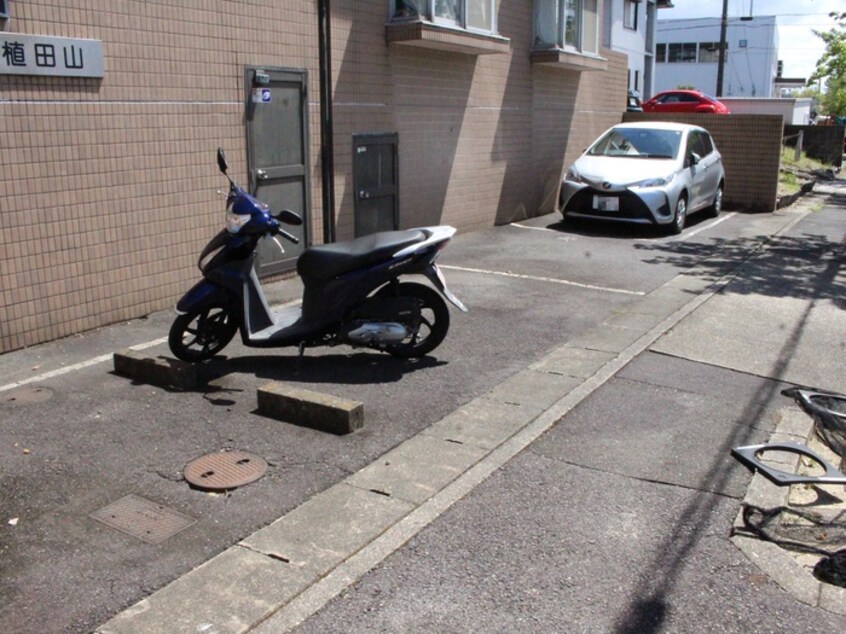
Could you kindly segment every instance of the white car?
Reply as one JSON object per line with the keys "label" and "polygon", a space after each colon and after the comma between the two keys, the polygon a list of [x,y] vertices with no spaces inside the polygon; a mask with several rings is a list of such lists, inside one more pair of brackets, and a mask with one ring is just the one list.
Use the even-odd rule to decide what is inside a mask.
{"label": "white car", "polygon": [[688,214],[702,210],[715,218],[721,211],[725,179],[721,156],[707,130],[697,126],[665,122],[637,122],[615,125],[598,138],[566,172],[560,194],[560,210],[565,218],[589,218],[664,226],[672,233],[679,234],[684,227]]}

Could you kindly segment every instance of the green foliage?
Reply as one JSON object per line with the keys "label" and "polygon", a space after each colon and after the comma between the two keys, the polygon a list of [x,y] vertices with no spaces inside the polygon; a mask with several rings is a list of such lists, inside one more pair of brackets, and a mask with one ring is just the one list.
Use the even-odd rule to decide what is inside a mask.
{"label": "green foliage", "polygon": [[831,30],[824,32],[815,30],[814,33],[825,42],[826,48],[822,56],[817,62],[815,71],[808,81],[808,86],[820,80],[825,80],[827,89],[821,97],[821,105],[828,114],[837,115],[846,115],[846,12],[833,12],[828,15],[835,20],[836,24]]}

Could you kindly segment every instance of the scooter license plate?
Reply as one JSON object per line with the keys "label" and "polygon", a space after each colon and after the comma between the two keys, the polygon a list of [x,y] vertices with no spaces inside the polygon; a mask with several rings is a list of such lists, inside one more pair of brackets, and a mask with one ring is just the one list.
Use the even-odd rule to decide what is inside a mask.
{"label": "scooter license plate", "polygon": [[595,210],[610,212],[619,212],[619,197],[607,196],[593,195],[593,206]]}

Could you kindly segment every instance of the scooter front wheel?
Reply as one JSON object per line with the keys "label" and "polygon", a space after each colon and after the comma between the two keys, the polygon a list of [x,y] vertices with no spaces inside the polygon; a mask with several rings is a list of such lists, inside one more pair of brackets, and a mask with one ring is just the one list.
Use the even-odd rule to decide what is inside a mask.
{"label": "scooter front wheel", "polygon": [[168,341],[170,349],[175,356],[183,361],[194,362],[201,362],[209,359],[219,352],[231,341],[238,329],[238,324],[232,311],[228,306],[216,304],[193,309],[187,313],[179,316],[175,319],[170,329]]}
{"label": "scooter front wheel", "polygon": [[410,282],[406,282],[393,285],[389,285],[380,290],[377,296],[407,297],[414,298],[418,302],[420,309],[420,319],[412,323],[404,323],[410,334],[407,338],[400,343],[387,346],[383,349],[394,357],[403,358],[415,358],[424,356],[436,348],[445,339],[450,323],[450,314],[445,301],[436,291],[426,285]]}

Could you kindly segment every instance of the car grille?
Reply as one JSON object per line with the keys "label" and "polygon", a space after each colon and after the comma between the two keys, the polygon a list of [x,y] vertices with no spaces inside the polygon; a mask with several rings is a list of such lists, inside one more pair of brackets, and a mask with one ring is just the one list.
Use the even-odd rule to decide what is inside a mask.
{"label": "car grille", "polygon": [[[593,216],[623,219],[646,219],[650,221],[654,221],[652,214],[645,203],[636,195],[629,191],[617,192],[609,192],[587,187],[574,194],[568,203],[566,211],[571,212],[588,214]],[[616,196],[620,198],[620,211],[600,211],[593,208],[593,195],[608,196]]]}

